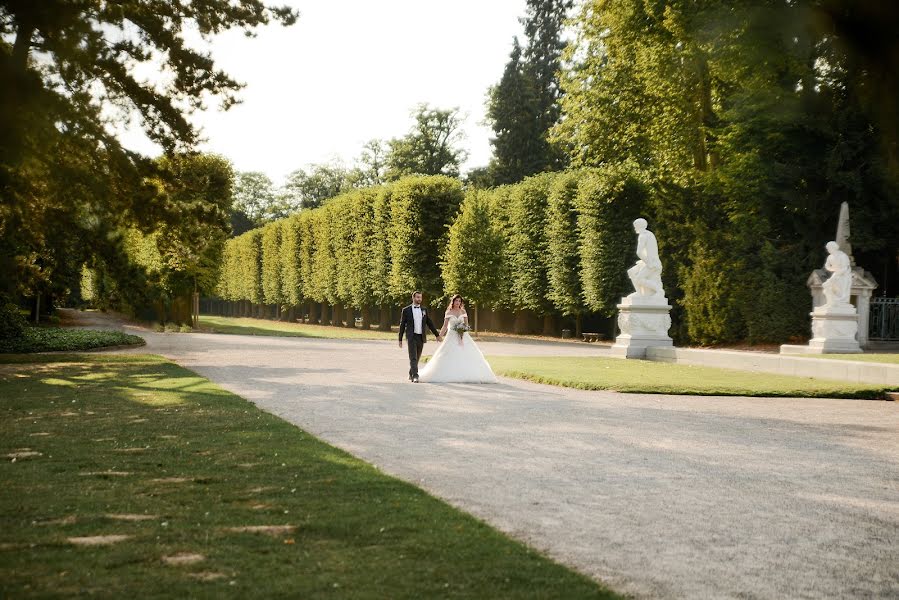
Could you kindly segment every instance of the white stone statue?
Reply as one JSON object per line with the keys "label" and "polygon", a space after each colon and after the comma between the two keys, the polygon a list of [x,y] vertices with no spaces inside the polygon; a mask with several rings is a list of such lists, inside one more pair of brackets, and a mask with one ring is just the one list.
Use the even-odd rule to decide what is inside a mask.
{"label": "white stone statue", "polygon": [[641,217],[632,222],[638,237],[636,253],[639,259],[634,266],[627,271],[635,290],[627,298],[634,299],[664,299],[664,292],[661,278],[662,266],[658,253],[658,247],[656,238],[652,232],[647,229],[647,221]]}
{"label": "white stone statue", "polygon": [[825,308],[846,308],[851,307],[850,300],[850,294],[852,283],[852,275],[851,262],[847,254],[841,250],[837,242],[831,241],[826,244],[826,248],[829,254],[824,267],[832,275],[823,283],[822,288],[826,299]]}

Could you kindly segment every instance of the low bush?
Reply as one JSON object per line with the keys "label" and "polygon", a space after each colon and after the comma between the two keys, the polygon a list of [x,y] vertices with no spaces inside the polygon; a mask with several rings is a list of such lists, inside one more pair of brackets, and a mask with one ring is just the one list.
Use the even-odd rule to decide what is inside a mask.
{"label": "low bush", "polygon": [[81,351],[113,346],[134,345],[145,345],[143,338],[137,336],[115,331],[104,331],[73,329],[53,327],[26,327],[23,331],[21,336],[14,338],[0,338],[0,353],[26,353],[60,351]]}

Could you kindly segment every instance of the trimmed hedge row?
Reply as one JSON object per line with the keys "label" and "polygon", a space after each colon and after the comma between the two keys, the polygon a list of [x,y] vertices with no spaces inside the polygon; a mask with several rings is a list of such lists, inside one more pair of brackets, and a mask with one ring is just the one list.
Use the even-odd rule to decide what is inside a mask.
{"label": "trimmed hedge row", "polygon": [[366,326],[370,307],[386,308],[407,302],[411,290],[421,289],[432,304],[458,292],[481,306],[531,312],[536,316],[579,315],[590,312],[611,316],[620,296],[628,291],[625,269],[633,261],[634,237],[631,223],[646,206],[649,191],[636,170],[620,167],[536,175],[514,185],[487,190],[470,190],[464,202],[460,181],[442,176],[411,176],[389,185],[348,192],[315,209],[303,211],[232,239],[225,244],[219,294],[222,299],[293,308],[308,303],[310,316],[317,312],[313,304],[333,308],[332,322],[343,321],[342,308],[360,309]]}

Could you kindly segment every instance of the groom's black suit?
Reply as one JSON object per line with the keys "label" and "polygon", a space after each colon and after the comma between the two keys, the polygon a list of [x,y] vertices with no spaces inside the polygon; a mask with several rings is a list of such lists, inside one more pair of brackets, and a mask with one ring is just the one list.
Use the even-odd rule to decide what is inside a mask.
{"label": "groom's black suit", "polygon": [[429,316],[427,310],[424,306],[420,306],[421,314],[421,327],[422,333],[418,334],[415,333],[415,322],[412,304],[403,309],[399,332],[399,340],[401,343],[405,336],[407,342],[410,365],[409,375],[410,379],[417,379],[418,375],[418,363],[423,349],[423,345],[426,341],[426,327],[430,329],[436,337],[440,336]]}

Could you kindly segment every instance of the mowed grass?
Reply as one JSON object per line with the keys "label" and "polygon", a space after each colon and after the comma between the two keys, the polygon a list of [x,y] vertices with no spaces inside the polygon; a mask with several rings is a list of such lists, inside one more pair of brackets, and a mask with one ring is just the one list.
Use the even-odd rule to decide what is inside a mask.
{"label": "mowed grass", "polygon": [[854,384],[810,378],[786,376],[716,368],[661,363],[648,361],[593,357],[498,357],[487,358],[496,374],[543,383],[592,390],[612,390],[621,392],[696,395],[715,395],[795,397],[882,398],[889,387],[881,385]]}
{"label": "mowed grass", "polygon": [[91,596],[115,598],[611,598],[615,596],[587,578],[554,563],[481,522],[278,419],[191,372],[153,355],[0,356],[0,598]]}
{"label": "mowed grass", "polygon": [[899,354],[891,353],[872,353],[868,354],[832,354],[810,355],[790,355],[805,358],[813,358],[835,360],[844,360],[875,363],[899,364]]}
{"label": "mowed grass", "polygon": [[273,321],[262,319],[226,317],[200,315],[200,330],[209,333],[274,336],[283,337],[302,337],[344,339],[396,339],[398,334],[384,331],[359,329]]}

